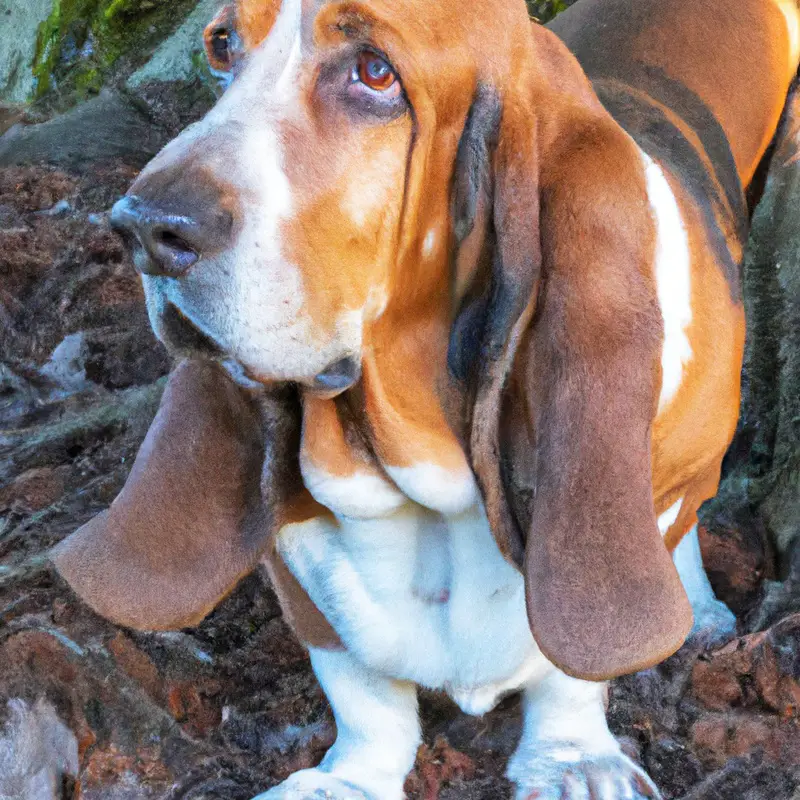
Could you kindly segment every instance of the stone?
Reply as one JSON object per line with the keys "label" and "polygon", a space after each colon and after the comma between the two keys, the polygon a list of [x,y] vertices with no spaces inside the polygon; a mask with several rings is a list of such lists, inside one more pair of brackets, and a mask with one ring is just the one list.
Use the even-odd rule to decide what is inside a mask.
{"label": "stone", "polygon": [[29,99],[35,90],[36,82],[32,68],[37,46],[37,34],[39,27],[50,15],[53,5],[53,0],[0,0],[0,27],[4,31],[0,38],[0,100],[9,103],[23,103]]}
{"label": "stone", "polygon": [[732,759],[723,769],[714,773],[682,798],[682,800],[799,800],[795,791],[798,787],[798,781],[789,774],[774,769],[773,764],[765,763],[758,756]]}
{"label": "stone", "polygon": [[86,377],[86,361],[87,351],[86,338],[83,331],[67,335],[53,352],[50,359],[41,369],[41,374],[62,390],[66,392],[76,392],[90,387]]}
{"label": "stone", "polygon": [[473,759],[452,747],[445,737],[438,736],[431,747],[424,743],[420,748],[415,769],[406,781],[406,791],[415,793],[424,800],[438,800],[442,788],[448,783],[464,779],[469,780],[475,776],[476,765]]}
{"label": "stone", "polygon": [[48,507],[58,500],[64,492],[65,484],[63,470],[50,467],[43,467],[28,470],[20,475],[8,486],[0,490],[0,512],[10,510],[20,513],[33,513]]}
{"label": "stone", "polygon": [[735,613],[741,615],[748,611],[756,600],[763,580],[772,576],[770,561],[767,554],[767,535],[760,521],[750,519],[738,518],[734,521],[718,517],[706,521],[708,525],[698,525],[698,537],[705,568],[717,598],[725,603]]}
{"label": "stone", "polygon": [[49,208],[48,209],[44,209],[36,213],[41,216],[57,217],[62,216],[70,212],[72,208],[68,200],[62,199]]}
{"label": "stone", "polygon": [[133,89],[150,82],[165,82],[190,79],[198,73],[195,67],[196,56],[204,51],[203,31],[219,10],[221,4],[219,0],[200,0],[197,6],[181,26],[165,41],[161,44],[147,63],[131,75],[127,85]]}
{"label": "stone", "polygon": [[[674,795],[681,796],[702,780],[704,773],[702,765],[693,752],[687,747],[685,742],[673,737],[662,734],[652,742],[648,750],[645,766],[648,773],[658,786],[669,786]],[[627,755],[637,761],[642,761],[628,751]]]}
{"label": "stone", "polygon": [[721,711],[729,707],[766,707],[785,718],[797,716],[800,711],[800,613],[784,619],[768,631],[751,635],[735,640],[719,650],[709,654],[695,664],[691,677],[692,695],[708,709]]}
{"label": "stone", "polygon": [[167,694],[168,707],[175,720],[180,723],[189,734],[195,736],[204,736],[219,727],[222,719],[222,710],[217,699],[222,687],[218,681],[200,678],[175,683],[169,686]]}
{"label": "stone", "polygon": [[55,164],[68,167],[79,167],[100,160],[127,157],[143,164],[159,151],[168,138],[164,130],[156,126],[125,97],[118,92],[106,89],[102,91],[98,96],[53,119],[34,125],[14,124],[0,139],[0,166],[36,163]]}
{"label": "stone", "polygon": [[121,631],[118,631],[116,635],[108,644],[108,649],[112,654],[118,667],[129,677],[142,687],[147,694],[156,701],[162,700],[164,692],[163,682],[155,665],[148,655],[138,648],[132,640]]}
{"label": "stone", "polygon": [[706,766],[717,768],[722,767],[732,758],[749,754],[755,751],[771,751],[777,722],[774,718],[767,715],[758,716],[739,712],[704,715],[690,729],[690,739],[695,753]]}

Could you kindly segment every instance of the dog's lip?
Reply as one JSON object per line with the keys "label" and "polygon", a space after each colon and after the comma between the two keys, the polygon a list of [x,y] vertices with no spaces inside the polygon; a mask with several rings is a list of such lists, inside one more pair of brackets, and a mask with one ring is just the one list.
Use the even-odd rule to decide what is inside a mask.
{"label": "dog's lip", "polygon": [[246,367],[239,361],[231,357],[219,358],[219,362],[226,371],[230,377],[240,388],[253,391],[259,392],[265,389],[265,382],[261,381],[254,377]]}
{"label": "dog's lip", "polygon": [[359,356],[348,355],[333,362],[321,372],[312,378],[278,379],[261,375],[255,370],[231,357],[221,362],[235,380],[243,385],[267,387],[279,384],[295,384],[307,395],[323,400],[333,399],[356,385],[361,377],[361,361]]}
{"label": "dog's lip", "polygon": [[361,360],[353,355],[347,355],[331,363],[321,372],[316,375],[306,390],[317,397],[324,399],[331,399],[341,394],[354,386],[361,379]]}
{"label": "dog's lip", "polygon": [[171,349],[177,350],[179,355],[188,357],[209,359],[218,362],[237,385],[246,390],[257,391],[264,389],[265,382],[259,380],[240,362],[227,353],[219,344],[176,305],[169,303],[163,312],[161,321]]}
{"label": "dog's lip", "polygon": [[222,360],[228,356],[221,346],[176,305],[168,303],[161,316],[161,324],[167,338],[169,346],[182,352]]}
{"label": "dog's lip", "polygon": [[348,355],[333,362],[322,371],[313,377],[277,378],[260,374],[257,369],[251,367],[232,357],[225,358],[220,361],[235,381],[246,388],[265,387],[274,387],[278,385],[296,385],[306,395],[322,400],[333,399],[356,385],[361,377],[361,360],[359,356]]}
{"label": "dog's lip", "polygon": [[[175,304],[169,302],[161,314],[161,324],[169,348],[183,356],[211,359],[219,363],[236,383],[246,389],[256,389],[275,385],[276,380],[258,374],[257,370],[243,363],[228,352]],[[297,383],[308,393],[320,399],[332,399],[353,387],[361,378],[361,358],[351,354],[342,357],[332,362],[323,370],[310,379],[290,380],[284,383]]]}

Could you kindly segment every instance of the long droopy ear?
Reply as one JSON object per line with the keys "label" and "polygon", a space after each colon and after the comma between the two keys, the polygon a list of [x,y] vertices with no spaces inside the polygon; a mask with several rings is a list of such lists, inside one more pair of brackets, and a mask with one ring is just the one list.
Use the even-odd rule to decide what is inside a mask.
{"label": "long droopy ear", "polygon": [[264,452],[261,422],[256,404],[247,399],[219,365],[202,361],[190,361],[180,364],[171,375],[158,412],[137,457],[125,486],[110,508],[90,521],[58,546],[53,553],[54,564],[80,597],[99,613],[117,623],[145,630],[172,629],[197,624],[256,564],[266,545],[271,528],[259,488]]}
{"label": "long droopy ear", "polygon": [[[500,117],[473,109],[467,121],[456,176],[456,236],[467,234],[458,182],[480,174],[492,176],[483,196],[490,205],[486,235],[495,242],[493,263],[482,294],[468,301],[452,332],[451,357],[471,386],[474,398],[470,440],[472,464],[480,483],[492,530],[504,555],[523,567],[530,627],[542,652],[564,672],[585,679],[602,680],[653,665],[677,650],[691,627],[691,609],[656,524],[652,493],[650,439],[660,379],[661,322],[652,267],[655,242],[640,157],[634,145],[598,106],[556,98],[539,98],[543,121],[538,122],[529,104],[504,101]],[[498,119],[494,150],[474,146],[475,120]],[[490,169],[472,162],[486,154]],[[485,91],[475,101],[487,103]]]}

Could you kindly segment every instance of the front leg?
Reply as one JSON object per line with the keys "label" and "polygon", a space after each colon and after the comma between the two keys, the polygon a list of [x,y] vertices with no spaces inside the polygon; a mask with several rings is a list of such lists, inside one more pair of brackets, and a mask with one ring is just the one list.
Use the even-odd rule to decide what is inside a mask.
{"label": "front leg", "polygon": [[606,684],[587,682],[572,678],[554,668],[545,678],[526,689],[523,704],[524,713],[523,734],[517,750],[509,763],[507,775],[517,786],[516,800],[639,800],[643,798],[660,798],[656,787],[643,771],[624,754],[608,727],[605,714]]}
{"label": "front leg", "polygon": [[724,603],[716,598],[704,567],[698,537],[697,524],[683,538],[673,552],[673,560],[692,607],[694,618],[694,624],[688,640],[707,646],[722,644],[736,635],[736,618]]}
{"label": "front leg", "polygon": [[336,741],[317,768],[297,772],[283,783],[254,800],[403,800],[403,787],[406,776],[413,766],[421,737],[419,724],[416,688],[412,683],[389,679],[367,668],[346,652],[311,649],[310,653],[313,669],[332,707],[337,727]]}

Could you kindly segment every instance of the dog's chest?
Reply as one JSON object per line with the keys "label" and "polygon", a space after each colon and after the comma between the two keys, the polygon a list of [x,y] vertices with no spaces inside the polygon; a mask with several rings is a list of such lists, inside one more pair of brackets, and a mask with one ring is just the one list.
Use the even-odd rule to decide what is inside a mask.
{"label": "dog's chest", "polygon": [[468,712],[485,713],[500,695],[515,688],[544,664],[531,636],[526,615],[523,576],[500,555],[479,502],[459,514],[443,515],[406,500],[396,509],[373,518],[322,517],[285,527],[278,536],[278,550],[295,576],[338,633],[347,649],[368,665],[386,675],[445,690]]}

